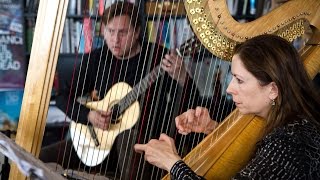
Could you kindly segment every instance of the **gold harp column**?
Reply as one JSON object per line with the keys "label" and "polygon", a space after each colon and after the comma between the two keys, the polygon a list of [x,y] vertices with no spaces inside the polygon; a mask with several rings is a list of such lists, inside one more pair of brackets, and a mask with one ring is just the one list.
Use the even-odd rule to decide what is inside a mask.
{"label": "gold harp column", "polygon": [[[48,108],[55,70],[59,53],[61,40],[68,4],[68,0],[40,0],[37,17],[32,46],[28,69],[23,98],[19,121],[16,138],[16,143],[27,151],[37,157],[39,154],[42,142],[46,121]],[[26,179],[15,164],[11,169],[9,178],[12,180],[22,179]]]}

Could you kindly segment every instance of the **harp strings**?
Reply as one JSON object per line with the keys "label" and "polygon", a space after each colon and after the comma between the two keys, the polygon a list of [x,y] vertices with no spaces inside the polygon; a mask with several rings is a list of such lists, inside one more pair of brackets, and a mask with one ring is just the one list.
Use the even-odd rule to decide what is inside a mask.
{"label": "harp strings", "polygon": [[[165,110],[164,114],[169,114],[168,117],[170,117],[170,122],[165,125],[164,121],[160,126],[161,126],[161,132],[168,133],[166,134],[171,134],[170,131],[171,126],[174,125],[171,121],[175,122],[174,121],[173,113],[174,109],[172,108],[165,108]],[[173,27],[176,28],[175,24],[177,19],[177,15],[178,11],[175,11],[174,13],[174,8],[171,8],[169,15],[165,14],[169,11],[165,11],[164,17],[168,17],[168,24],[174,24]],[[169,87],[170,87],[170,88],[169,92],[173,92],[174,96],[173,99],[180,99],[180,96],[176,94],[178,94],[183,93],[177,89],[179,85],[177,84],[174,85],[172,81]],[[153,168],[152,173],[152,174],[156,173],[158,177],[159,172],[160,173],[163,173],[163,170],[157,168]],[[170,47],[171,51],[175,49],[177,47],[176,46],[175,42],[170,42],[170,46],[173,45],[173,47]],[[171,36],[172,34],[170,34],[171,38],[170,36],[170,41],[175,41],[176,36],[175,38],[176,33]],[[176,70],[179,71],[175,73],[176,69],[175,68],[173,74],[178,73],[178,76],[180,76],[181,68],[180,66],[180,69]],[[166,33],[166,37],[169,34],[168,29],[167,30],[165,33]],[[170,83],[171,82],[165,82],[166,84],[165,86],[168,87],[167,84]],[[152,139],[150,135],[148,139]],[[144,159],[140,158],[140,163],[142,159],[143,160]],[[163,24],[165,20],[163,20],[162,24]],[[172,32],[175,33],[175,29]],[[156,117],[154,117],[154,120],[155,120]],[[160,14],[159,17],[157,18],[160,18]],[[163,31],[164,30],[160,31],[163,32]],[[164,38],[167,39],[167,37]],[[185,85],[183,86],[188,86],[186,85]],[[153,121],[151,122],[155,122],[155,121]]]}
{"label": "harp strings", "polygon": [[[153,127],[159,125],[155,123],[156,116],[151,117],[150,113],[148,118],[147,116],[146,109],[143,109],[141,116],[139,121],[141,122],[141,127],[146,123],[147,131],[152,131],[155,129]],[[116,67],[120,66],[120,72],[124,71],[126,76],[128,64],[125,65],[124,63],[129,63],[126,61],[116,61],[107,59],[108,54],[104,58],[102,52],[101,53],[99,61],[99,66],[101,65],[101,61],[109,61],[111,67],[112,63],[116,63]],[[157,99],[157,94],[151,94],[150,90],[145,93],[144,101],[140,103],[158,103],[159,99]],[[103,77],[107,75],[107,78],[112,78],[113,83],[120,81],[120,77],[116,74],[112,74],[110,70],[106,70],[106,63],[104,63],[103,72],[102,71]],[[147,56],[138,58],[140,59],[139,63],[149,62],[148,65],[143,63],[143,73],[145,68],[149,69],[153,66],[154,67],[156,62],[154,62],[151,55],[148,61],[145,61],[147,59]],[[188,107],[192,107],[193,103],[197,103],[195,97],[191,98],[187,98],[187,96],[185,93],[182,95],[181,102],[184,103],[188,103]],[[142,135],[141,128],[140,127],[140,131],[138,135],[138,142],[145,142],[151,138],[152,133],[146,133],[143,138]],[[159,52],[160,39],[158,39],[158,45],[154,45],[151,47],[148,46],[146,52],[150,51],[150,54],[156,53],[156,54],[164,52]],[[177,10],[174,15],[173,8],[172,8],[168,18],[170,24],[170,20],[171,21],[175,22],[177,17]],[[202,62],[204,55],[199,54],[196,58],[194,57],[196,54],[194,49],[191,58],[196,60],[198,62]],[[81,97],[84,96],[84,87],[78,87],[81,74],[76,81],[77,81],[76,90],[76,95],[78,90],[81,90]],[[170,128],[170,124],[160,124],[161,132],[168,132]],[[102,90],[102,84],[99,85],[99,80],[97,76],[94,83],[96,88],[100,93]],[[154,21],[156,17],[157,19],[156,21],[160,22],[161,17],[156,15],[156,9],[154,9],[152,20]],[[140,158],[138,165],[140,167],[139,170],[144,168],[144,164],[145,164],[144,160]],[[159,86],[163,86],[166,82],[163,81],[155,82],[156,90]],[[125,151],[130,152],[131,150],[127,148],[129,148],[128,143],[124,143],[122,139],[121,146],[126,146]],[[178,92],[177,84],[174,88],[172,83],[169,89],[175,92]],[[143,78],[142,74],[138,75],[136,71],[135,77],[135,81]],[[143,43],[146,38],[147,30],[147,26],[146,26],[143,33]],[[96,12],[96,17],[92,18],[90,13],[90,19],[95,19],[94,24],[98,23],[98,17]],[[169,113],[170,118],[173,114],[173,109],[168,109],[165,113]],[[83,61],[84,56],[82,55],[80,66],[84,66],[88,67],[88,64],[82,64],[82,59]],[[102,173],[108,169],[103,169],[101,165],[98,172]],[[196,69],[201,69],[202,64],[196,63]],[[76,118],[79,116],[79,112],[74,112],[73,109],[71,114],[76,114]],[[65,149],[63,154],[71,152],[71,149]],[[85,72],[80,72],[78,73],[83,74],[86,78],[87,68]],[[200,140],[194,140],[193,144],[198,144]],[[75,105],[76,97],[71,104]],[[140,9],[141,1],[138,5],[138,10]],[[136,26],[137,22],[135,22],[134,32],[136,30]],[[130,47],[130,54],[131,52],[132,44],[127,47]],[[109,156],[107,156],[106,161],[109,162]],[[151,106],[157,109],[158,105]],[[202,79],[198,78],[196,84]],[[185,54],[186,49],[184,49],[182,54]],[[104,40],[101,46],[105,46]],[[88,58],[90,58],[91,51],[90,50]],[[209,84],[211,83],[206,83],[206,89]],[[191,65],[191,60],[187,67]],[[179,112],[182,113],[182,107]],[[70,163],[70,157],[67,161]],[[91,167],[89,167],[89,172],[91,171]],[[83,33],[83,25],[81,31]],[[166,36],[170,33],[166,32]],[[104,93],[106,95],[107,88]],[[80,171],[80,163],[78,169]],[[147,40],[150,41],[150,36]],[[122,91],[122,88],[117,90]],[[209,102],[211,108],[211,103],[214,102]],[[91,63],[90,60],[86,62]],[[123,8],[122,11],[126,11]],[[144,57],[144,61],[141,61]],[[191,90],[195,92],[195,89]],[[204,103],[208,104],[208,101]],[[77,121],[77,118],[73,120]],[[97,172],[96,168],[94,172]],[[104,34],[105,32],[100,31]],[[137,99],[139,97],[134,97]],[[174,121],[174,116],[172,120]],[[154,173],[159,173],[158,171]],[[89,122],[86,124],[89,125]],[[131,133],[128,134],[131,136]],[[164,11],[165,13],[168,11]],[[94,28],[97,26],[93,26]],[[98,69],[100,70],[100,66]],[[174,93],[175,95],[178,93]],[[131,129],[128,131],[132,131]],[[133,20],[132,18],[129,19]],[[150,9],[147,10],[150,11]],[[166,16],[166,14],[163,15]],[[91,42],[94,43],[94,41]],[[71,108],[74,109],[74,107]]]}
{"label": "harp strings", "polygon": [[[82,55],[80,62],[80,68],[79,75],[77,80],[73,79],[76,72],[74,66],[71,82],[71,87],[69,95],[69,99],[67,104],[66,111],[68,111],[68,109],[71,105],[70,104],[71,93],[73,86],[74,88],[73,83],[76,82],[75,89],[75,94],[78,94],[78,90],[81,89],[81,93],[80,98],[84,98],[83,89],[84,91],[84,86],[80,88],[79,89],[79,84],[80,76],[83,75],[86,79],[87,69],[85,69],[85,73],[82,73],[82,66],[84,66],[88,67],[89,60],[88,62],[87,60],[87,64],[83,65],[84,55]],[[69,168],[71,160],[71,156],[72,146],[71,144],[70,148],[66,148],[69,146],[65,146],[63,157],[62,164],[66,161],[67,161],[67,168]],[[75,119],[72,119],[76,122],[78,122],[79,112],[75,112],[74,113],[75,102],[77,101],[77,97],[74,97],[72,104],[72,108],[71,117],[75,117],[74,116],[75,113],[77,114]],[[88,39],[89,34],[84,32],[85,20],[86,19],[83,19],[80,33],[81,33],[85,34],[83,38]],[[80,47],[81,35],[78,44],[78,51],[76,51],[75,65],[76,67],[76,62],[78,59],[78,54]],[[85,14],[89,20],[93,19],[92,14],[88,13],[89,14]],[[94,18],[95,19],[94,24],[96,24],[98,19],[98,12],[95,12],[96,16]],[[84,9],[88,9],[88,1],[85,1],[84,8]],[[69,153],[68,159],[65,159],[66,153]],[[80,162],[76,170],[80,171]],[[90,47],[92,47],[93,40],[91,39],[90,44],[91,42]],[[89,52],[88,60],[89,59],[91,54],[91,49]],[[79,148],[79,140],[78,142],[78,146],[75,147],[75,149]],[[102,56],[99,61],[99,67],[100,65],[101,60]],[[97,26],[94,26],[93,31],[94,32],[96,27]],[[104,40],[101,45],[104,46]],[[89,171],[90,172],[91,171],[91,167],[90,166]],[[96,79],[95,86],[96,86],[97,81]],[[86,125],[90,124],[89,123],[88,121]],[[76,139],[72,139],[73,142]],[[90,36],[93,37],[93,35]],[[84,133],[87,134],[87,132]],[[67,143],[69,143],[68,140]],[[80,108],[80,103],[79,106]]]}
{"label": "harp strings", "polygon": [[[147,115],[150,117],[146,117],[147,113],[143,113],[144,114],[141,120],[142,123],[140,127],[138,142],[142,141],[144,143],[148,141],[152,136],[155,132],[152,131],[156,131],[155,127],[161,127],[161,132],[165,121],[164,121],[160,124],[159,125],[156,121],[158,108],[159,104],[160,96],[157,96],[156,91],[157,90],[155,90],[153,96],[150,92],[150,88],[147,93],[147,99],[144,101],[147,103],[151,103],[151,107],[155,109],[150,111],[155,113]],[[164,54],[164,50],[166,49],[162,49],[162,52],[159,52],[160,50],[161,37],[163,37],[163,31],[164,26],[163,25],[164,21],[160,24],[162,24],[156,50],[156,57],[158,57],[158,53],[161,53],[160,63],[162,63],[162,61]],[[145,163],[144,159],[140,156],[138,161],[138,175],[141,172],[145,169]],[[161,78],[160,81],[156,81],[155,84],[155,89],[156,89],[160,88],[168,82],[164,82],[164,78]],[[143,124],[146,123],[146,132],[151,132],[149,133],[145,133],[143,138],[141,140]],[[160,22],[161,15],[156,16],[156,8],[155,10],[154,8],[153,17],[153,21],[155,17],[157,17],[157,22]],[[154,173],[158,174],[158,170],[155,170],[155,168],[153,168],[151,173],[153,177]],[[166,40],[168,35],[168,28],[166,33],[165,31],[164,40]],[[134,162],[136,161],[137,155],[136,153],[134,156]],[[149,62],[152,62],[151,57],[152,59],[152,54],[149,58]],[[143,106],[145,107],[144,112],[146,112],[147,108],[147,106]],[[167,11],[166,10],[164,16],[165,18],[167,14]],[[145,33],[143,34],[147,34],[147,29],[145,29]],[[153,62],[153,66],[155,66],[156,61]],[[172,13],[169,14],[170,18]],[[150,9],[148,9],[148,12],[150,12]],[[162,8],[161,6],[161,12],[162,10],[163,6]],[[150,96],[152,96],[151,100]],[[165,114],[168,112],[164,112]],[[161,106],[160,109],[162,109]],[[168,116],[163,116],[166,117]]]}
{"label": "harp strings", "polygon": [[[114,79],[118,76],[113,76],[113,82],[114,80]],[[121,69],[123,65],[123,62],[121,62]],[[110,72],[109,70],[109,74],[108,79],[110,76]],[[96,84],[97,84],[97,80],[98,80],[97,78],[95,84]],[[81,93],[81,96],[83,96],[83,93]],[[103,58],[100,58],[100,62],[102,59]],[[85,87],[82,87],[82,91],[83,89]],[[77,90],[79,89],[81,88],[77,88]],[[118,61],[115,62],[118,63]],[[82,66],[82,65],[83,64],[79,65]],[[118,65],[117,63],[116,67]],[[84,73],[87,74],[87,72]],[[78,86],[79,85],[75,86],[78,87]],[[75,103],[75,98],[74,101]],[[73,111],[72,114],[74,113]],[[150,60],[149,62],[151,62]],[[96,86],[97,86],[97,85],[94,85]],[[90,55],[89,56],[90,58]],[[83,57],[82,58],[83,60]],[[79,82],[79,79],[78,80]],[[70,159],[69,160],[70,162]]]}
{"label": "harp strings", "polygon": [[[201,54],[203,53],[196,53],[196,49],[194,49],[193,48],[192,53],[190,64],[192,67],[192,61],[195,60],[196,62],[200,62],[202,61],[201,56],[202,56]],[[184,149],[185,144],[190,144],[185,141],[187,141],[187,137],[185,136],[183,137],[182,137],[181,141],[180,141],[177,149],[179,153],[181,153],[185,150]],[[193,104],[196,100],[195,101],[193,97],[192,99],[186,100],[188,101],[187,104],[188,102],[188,107],[192,107],[192,102]],[[198,67],[200,66],[199,63],[196,63],[195,67],[195,71],[197,71]],[[199,84],[199,78],[195,79],[194,78],[195,83]],[[200,46],[200,52],[201,52],[202,48],[202,46]],[[181,108],[180,113],[180,114],[183,113]],[[185,95],[183,101],[185,101],[185,97],[186,97]],[[191,141],[193,141],[192,139]],[[176,135],[177,137],[177,134]]]}
{"label": "harp strings", "polygon": [[[211,99],[201,99],[200,105],[203,105],[209,109],[213,109],[213,113],[210,113],[210,117],[215,120],[221,121],[224,117],[223,112],[226,111],[231,111],[228,109],[233,109],[233,104],[228,103],[227,96],[222,94],[222,86],[226,87],[228,83],[227,77],[228,71],[224,60],[220,59],[213,55],[210,57],[206,57],[210,59],[209,69],[215,72],[211,73],[211,78],[209,75],[210,73],[206,76],[204,89],[210,89],[210,86],[212,86],[212,95]],[[188,140],[185,135],[180,143],[179,142],[178,151],[180,155],[185,155],[183,148],[185,144],[191,144],[192,149],[204,138],[204,134],[199,135],[195,137]],[[222,136],[223,131],[217,131],[214,136],[210,136],[210,146],[214,145],[217,140]],[[194,154],[187,159],[187,162],[189,159],[192,163],[192,159],[198,156],[203,156],[203,152],[207,150],[207,148],[202,148],[202,146],[198,150],[196,154]],[[203,51],[202,53],[198,55],[196,59],[200,62],[205,60],[205,55]],[[199,69],[203,69],[203,63],[197,63],[195,72],[200,72]],[[225,77],[222,79],[217,73],[222,70],[225,69],[224,75],[221,77]],[[233,120],[226,122],[228,127],[231,127]],[[199,75],[195,81],[199,82],[201,80]],[[213,89],[220,88],[218,92]],[[203,46],[199,47],[203,49]],[[214,83],[210,83],[211,80]],[[230,105],[232,107],[227,107]],[[219,112],[216,112],[216,108],[217,110]]]}
{"label": "harp strings", "polygon": [[[87,61],[86,60],[87,64],[84,64],[84,54],[82,54],[80,62],[80,69],[77,80],[73,79],[76,72],[74,67],[73,76],[71,82],[72,85],[75,80],[76,82],[75,89],[75,95],[77,95],[79,89],[81,92],[80,97],[81,99],[86,98],[87,94],[83,95],[86,83],[84,83],[82,87],[79,87],[80,77],[82,76],[84,77],[84,81],[86,81],[88,67],[89,63],[90,63],[88,59],[90,59],[91,55],[91,49],[90,49]],[[91,23],[91,19],[93,19],[92,14],[93,13],[89,13],[90,9],[88,9],[88,1],[85,1],[84,8],[85,15],[82,21],[81,33],[85,34],[83,38],[86,40],[89,40],[91,44],[88,44],[91,48],[94,42],[92,38],[91,40],[90,38],[90,34],[88,34],[93,32],[90,32],[85,32],[84,27],[86,26],[90,28]],[[63,161],[62,163],[67,160],[67,169],[69,169],[70,168],[72,148],[72,144],[69,146],[65,146],[64,153]],[[70,106],[69,101],[67,107],[72,106],[71,118],[72,116],[73,118],[75,113],[76,114],[76,119],[71,119],[78,123],[79,112],[80,111],[76,112],[75,111],[76,102],[78,97],[75,96],[71,105]],[[98,12],[95,12],[96,16],[94,18],[94,24],[97,24]],[[78,43],[78,50],[76,53],[76,59],[78,56],[78,51],[79,53],[81,38]],[[77,145],[78,146],[74,147],[77,151],[80,147],[79,141],[77,141]],[[80,162],[78,165],[77,171],[81,171]],[[71,86],[71,89],[69,94],[69,98],[71,97],[71,93],[72,89],[75,86]],[[70,154],[66,157],[70,157],[67,159],[65,159],[65,154],[68,153]],[[85,72],[82,72],[83,68],[82,69],[83,65],[85,68]],[[93,27],[93,31],[94,33],[95,31],[96,26]],[[91,172],[91,168],[90,166],[88,172]],[[100,58],[99,62],[99,66],[100,66],[101,60]],[[80,109],[80,104],[78,104],[78,109]],[[94,86],[96,87],[97,79]],[[89,125],[89,121],[88,121],[86,125]],[[88,134],[87,130],[84,134]],[[91,38],[94,36],[91,33]],[[72,141],[75,141],[75,138],[73,138]],[[102,47],[105,44],[103,43]],[[74,136],[71,137],[75,137],[75,134]],[[93,100],[92,97],[91,100]],[[67,143],[69,143],[68,140]],[[84,19],[87,18],[89,19]],[[85,24],[88,23],[90,24]]]}

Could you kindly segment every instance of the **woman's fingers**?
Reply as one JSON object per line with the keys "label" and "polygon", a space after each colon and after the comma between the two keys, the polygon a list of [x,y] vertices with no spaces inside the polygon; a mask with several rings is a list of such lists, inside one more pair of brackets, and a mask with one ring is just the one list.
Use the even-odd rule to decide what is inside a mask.
{"label": "woman's fingers", "polygon": [[147,146],[146,144],[135,144],[134,146],[134,150],[138,153],[144,153]]}
{"label": "woman's fingers", "polygon": [[185,135],[191,132],[200,132],[198,133],[206,132],[208,128],[211,130],[213,128],[206,127],[211,123],[212,120],[207,109],[202,107],[197,107],[195,110],[191,109],[187,111],[176,117],[175,122],[176,120],[176,126],[178,130],[179,133]]}
{"label": "woman's fingers", "polygon": [[135,144],[134,148],[136,152],[144,152],[144,158],[150,163],[160,168],[170,171],[171,168],[175,162],[181,159],[181,158],[177,153],[177,151],[175,145],[174,140],[168,136],[162,133],[158,140],[154,139],[150,140],[147,144]]}
{"label": "woman's fingers", "polygon": [[191,132],[192,130],[193,123],[194,119],[194,110],[192,109],[189,110],[180,115],[175,118],[176,126],[178,130],[178,132],[185,135]]}
{"label": "woman's fingers", "polygon": [[159,138],[160,141],[165,141],[172,149],[174,153],[178,153],[177,152],[175,145],[174,139],[163,133],[162,133]]}

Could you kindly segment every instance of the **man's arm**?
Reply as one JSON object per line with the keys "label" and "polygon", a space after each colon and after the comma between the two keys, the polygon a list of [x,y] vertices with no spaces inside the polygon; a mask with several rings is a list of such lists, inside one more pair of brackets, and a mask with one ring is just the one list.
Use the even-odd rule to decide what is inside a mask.
{"label": "man's arm", "polygon": [[82,96],[87,93],[90,93],[93,88],[91,84],[91,77],[94,77],[94,74],[91,72],[94,72],[94,66],[93,62],[87,63],[89,60],[89,54],[85,54],[82,59],[82,63],[79,59],[76,65],[69,63],[69,67],[61,69],[60,70],[58,66],[59,80],[59,87],[58,92],[56,98],[56,103],[57,107],[67,114],[70,119],[75,120],[84,124],[88,123],[87,122],[87,117],[90,110],[83,105],[78,102],[77,98]]}

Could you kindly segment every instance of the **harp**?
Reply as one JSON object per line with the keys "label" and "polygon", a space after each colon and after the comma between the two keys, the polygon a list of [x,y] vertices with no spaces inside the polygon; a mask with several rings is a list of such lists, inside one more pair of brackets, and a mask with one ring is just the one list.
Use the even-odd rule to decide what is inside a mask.
{"label": "harp", "polygon": [[[223,59],[230,60],[232,51],[235,45],[257,35],[270,33],[279,35],[291,42],[302,35],[309,26],[312,30],[312,36],[300,52],[304,61],[305,68],[312,79],[320,70],[320,61],[318,57],[320,54],[320,2],[315,0],[306,1],[292,0],[277,8],[265,15],[251,22],[242,24],[235,21],[228,12],[226,1],[220,0],[197,0],[199,1],[186,0],[185,5],[188,16],[195,33],[202,43],[210,52]],[[242,169],[249,160],[255,149],[255,145],[262,137],[264,124],[263,119],[249,115],[239,115],[235,109],[216,130],[209,135],[183,159],[197,174],[203,176],[207,179],[229,179]],[[164,179],[170,179],[167,175]]]}
{"label": "harp", "polygon": [[[266,21],[260,20],[255,23],[239,24],[233,21],[227,11],[225,2],[216,0],[206,1],[196,0],[186,0],[185,5],[192,25],[198,37],[209,50],[218,56],[226,59],[230,58],[230,52],[235,43],[240,42],[255,35],[262,33],[291,33],[290,28],[302,27],[302,22],[308,22],[312,27],[314,34],[305,48],[301,51],[307,68],[311,78],[319,71],[320,66],[317,60],[320,54],[319,46],[320,38],[319,30],[320,26],[320,18],[319,14],[320,8],[319,1],[315,0],[301,1],[290,1],[282,7],[276,10],[269,16],[265,17]],[[37,22],[30,61],[26,83],[24,96],[16,139],[16,143],[36,156],[38,156],[44,131],[50,96],[49,96],[53,82],[55,68],[57,61],[68,1],[58,0],[50,1],[41,0],[39,6]],[[200,154],[197,152],[206,152],[212,154],[204,149],[210,149],[210,141],[204,141],[186,157],[195,162],[191,167],[199,167],[197,172],[202,175],[209,175],[212,164],[207,167],[203,166],[207,160],[211,160],[206,156],[197,156],[202,158],[193,159],[194,154]],[[17,168],[13,167],[10,173],[10,179],[23,179]],[[235,112],[227,119],[245,119],[252,120],[256,117],[241,117]],[[211,39],[210,33],[218,31],[217,38]],[[201,19],[200,13],[206,13],[205,19]],[[205,29],[209,27],[212,31],[207,35]],[[221,42],[220,47],[215,46],[216,41]],[[209,140],[213,133],[205,139]],[[279,20],[279,14],[282,19],[283,20]],[[201,22],[206,22],[200,25]],[[224,43],[228,44],[225,47]],[[295,20],[302,20],[297,22]],[[263,27],[261,25],[266,23]],[[220,41],[223,39],[227,41]]]}

